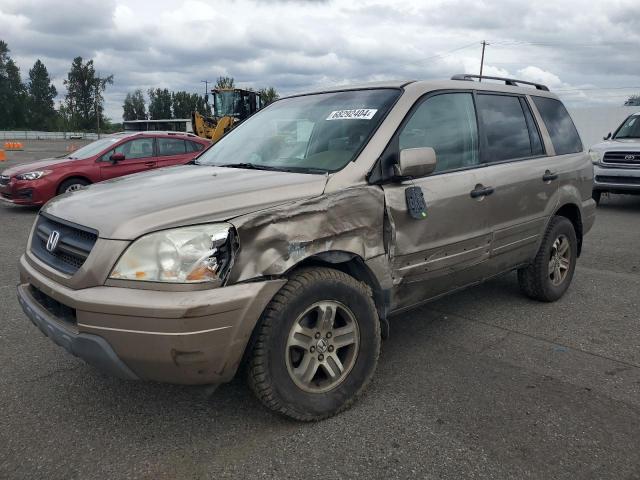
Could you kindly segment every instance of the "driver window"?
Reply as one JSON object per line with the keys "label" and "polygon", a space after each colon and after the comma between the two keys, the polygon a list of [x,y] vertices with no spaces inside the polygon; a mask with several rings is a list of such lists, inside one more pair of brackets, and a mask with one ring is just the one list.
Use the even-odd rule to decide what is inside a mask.
{"label": "driver window", "polygon": [[111,156],[115,153],[123,153],[125,156],[125,160],[152,157],[153,155],[153,138],[147,137],[133,140],[120,144],[115,148],[104,154],[101,158],[102,161],[109,161]]}
{"label": "driver window", "polygon": [[471,93],[452,93],[437,95],[429,98],[419,105],[399,134],[399,149],[409,148],[432,147],[435,151],[437,158],[437,165],[435,171],[444,171],[468,167],[479,164],[478,133],[473,99]]}

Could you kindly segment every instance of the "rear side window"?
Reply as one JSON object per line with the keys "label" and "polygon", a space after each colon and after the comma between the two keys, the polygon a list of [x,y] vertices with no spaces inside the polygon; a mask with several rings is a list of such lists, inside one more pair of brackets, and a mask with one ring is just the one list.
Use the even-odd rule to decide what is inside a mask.
{"label": "rear side window", "polygon": [[181,139],[167,138],[157,138],[158,152],[158,156],[165,156],[186,154],[185,141]]}
{"label": "rear side window", "polygon": [[426,147],[432,147],[436,153],[437,161],[436,171],[443,171],[469,167],[479,164],[478,134],[475,111],[472,95],[468,93],[452,93],[437,95],[429,98],[419,105],[401,131],[399,137],[399,149]]}
{"label": "rear side window", "polygon": [[191,141],[185,141],[187,153],[197,152],[200,151],[204,149],[204,145],[200,143]]}
{"label": "rear side window", "polygon": [[551,138],[556,154],[560,155],[572,153],[581,152],[583,148],[581,140],[574,124],[566,109],[562,103],[556,99],[543,97],[533,97],[533,100],[545,124]]}
{"label": "rear side window", "polygon": [[535,136],[531,136],[523,106],[519,97],[512,96],[479,94],[477,98],[478,109],[487,143],[486,156],[486,162],[492,162],[529,157],[540,154],[540,140],[536,129],[537,146],[535,140]]}

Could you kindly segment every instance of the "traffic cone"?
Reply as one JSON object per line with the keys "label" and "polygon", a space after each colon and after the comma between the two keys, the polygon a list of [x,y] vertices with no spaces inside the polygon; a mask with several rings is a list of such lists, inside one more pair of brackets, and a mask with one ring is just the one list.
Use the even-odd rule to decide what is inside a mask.
{"label": "traffic cone", "polygon": [[0,162],[2,162],[6,161],[6,154],[4,150],[0,150]]}

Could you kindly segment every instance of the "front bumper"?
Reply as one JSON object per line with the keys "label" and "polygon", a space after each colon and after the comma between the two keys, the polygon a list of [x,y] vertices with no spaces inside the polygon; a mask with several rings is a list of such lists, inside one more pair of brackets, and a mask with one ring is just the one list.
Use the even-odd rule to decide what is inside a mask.
{"label": "front bumper", "polygon": [[[104,286],[74,290],[54,282],[32,267],[24,255],[20,260],[21,283],[18,287],[18,298],[27,316],[47,335],[58,344],[103,371],[122,378],[139,379],[182,384],[209,384],[226,382],[233,378],[255,325],[267,304],[285,282],[283,279],[241,284],[209,290],[171,292]],[[56,314],[60,308],[73,312],[73,320]],[[36,292],[48,301],[38,300],[32,292]]]}
{"label": "front bumper", "polygon": [[640,193],[640,168],[609,167],[602,164],[594,164],[594,185],[593,189],[600,191]]}
{"label": "front bumper", "polygon": [[0,200],[18,205],[24,205],[41,206],[53,196],[50,191],[52,187],[48,183],[48,179],[45,178],[32,181],[17,180],[16,178],[11,178],[10,182],[5,185],[0,185]]}

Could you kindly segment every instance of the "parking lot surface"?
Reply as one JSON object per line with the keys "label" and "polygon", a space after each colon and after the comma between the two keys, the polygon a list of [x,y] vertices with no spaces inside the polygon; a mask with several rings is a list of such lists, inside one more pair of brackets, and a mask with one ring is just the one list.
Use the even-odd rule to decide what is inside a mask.
{"label": "parking lot surface", "polygon": [[[0,478],[88,479],[93,478],[496,478],[640,478],[640,197],[613,196],[602,201],[593,231],[587,236],[571,289],[557,304],[541,304],[520,295],[514,273],[445,298],[392,319],[390,337],[384,344],[376,376],[364,396],[348,412],[317,424],[300,424],[275,416],[262,408],[239,377],[210,394],[203,388],[123,381],[105,376],[47,340],[23,315],[16,299],[17,263],[38,210],[0,204],[0,368]],[[44,150],[64,152],[65,143],[38,144],[0,164],[0,168],[33,158],[42,158]]]}

